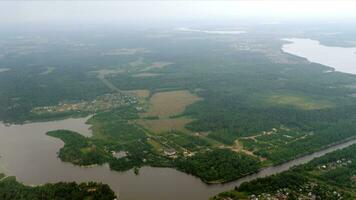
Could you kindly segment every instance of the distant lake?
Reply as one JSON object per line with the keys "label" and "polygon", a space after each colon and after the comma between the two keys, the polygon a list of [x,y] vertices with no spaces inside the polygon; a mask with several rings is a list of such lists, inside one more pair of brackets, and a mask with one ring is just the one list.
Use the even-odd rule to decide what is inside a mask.
{"label": "distant lake", "polygon": [[29,185],[37,185],[51,182],[52,183],[60,181],[74,181],[78,182],[91,181],[97,181],[109,184],[118,196],[120,200],[136,200],[140,199],[151,200],[207,200],[212,196],[220,192],[232,189],[243,182],[281,172],[289,169],[290,167],[308,162],[314,158],[324,155],[329,152],[349,146],[356,143],[356,139],[324,149],[320,151],[291,161],[278,166],[274,166],[266,168],[255,174],[250,175],[230,183],[224,184],[207,185],[197,178],[170,168],[162,168],[144,167],[140,169],[140,173],[136,176],[132,170],[124,172],[111,171],[107,165],[90,167],[90,168],[81,167],[60,161],[57,157],[57,153],[64,143],[60,140],[46,135],[45,133],[51,130],[64,129],[72,130],[81,133],[86,136],[91,136],[90,125],[86,124],[87,118],[80,118],[76,119],[69,119],[47,122],[40,122],[8,126],[0,122],[0,171],[5,171],[6,174],[16,176],[19,181]]}
{"label": "distant lake", "polygon": [[305,58],[311,62],[317,63],[331,67],[335,69],[335,71],[343,72],[352,74],[356,74],[356,47],[351,48],[345,47],[339,47],[327,46],[323,45],[318,41],[309,39],[301,38],[290,38],[282,40],[286,41],[291,42],[282,46],[282,50],[287,53],[291,54]]}
{"label": "distant lake", "polygon": [[184,28],[179,28],[175,30],[186,32],[196,32],[201,33],[212,34],[229,35],[234,35],[239,34],[246,33],[245,31],[241,30],[202,30],[198,29]]}

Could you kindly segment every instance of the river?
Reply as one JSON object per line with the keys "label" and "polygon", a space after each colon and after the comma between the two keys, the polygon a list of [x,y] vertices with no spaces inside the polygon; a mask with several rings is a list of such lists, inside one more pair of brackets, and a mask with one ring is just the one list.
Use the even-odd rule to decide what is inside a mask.
{"label": "river", "polygon": [[338,47],[321,45],[319,41],[303,38],[292,38],[288,39],[282,39],[285,41],[290,42],[282,46],[282,51],[291,54],[301,57],[305,58],[311,62],[313,62],[328,66],[333,68],[337,71],[347,73],[356,74],[356,47],[351,48],[349,47]]}
{"label": "river", "polygon": [[59,129],[67,129],[79,132],[87,136],[91,136],[90,126],[85,123],[88,118],[78,118],[47,122],[39,122],[20,125],[15,125],[7,126],[0,122],[0,169],[9,175],[14,175],[20,181],[26,184],[31,185],[43,184],[48,182],[69,181],[75,181],[79,182],[88,181],[97,181],[109,184],[119,197],[120,200],[135,200],[139,199],[154,200],[179,200],[183,199],[188,200],[205,200],[217,193],[231,189],[235,186],[250,180],[284,171],[295,165],[305,163],[316,157],[320,157],[326,153],[349,146],[356,143],[356,139],[337,145],[328,148],[304,157],[299,158],[281,165],[266,168],[258,173],[251,175],[230,183],[222,184],[208,185],[202,182],[197,178],[178,171],[174,169],[164,168],[142,167],[138,176],[134,175],[132,170],[125,172],[119,172],[111,171],[107,165],[87,168],[75,166],[69,163],[61,162],[57,157],[58,150],[63,146],[63,142],[58,139],[50,137],[45,134],[47,131]]}

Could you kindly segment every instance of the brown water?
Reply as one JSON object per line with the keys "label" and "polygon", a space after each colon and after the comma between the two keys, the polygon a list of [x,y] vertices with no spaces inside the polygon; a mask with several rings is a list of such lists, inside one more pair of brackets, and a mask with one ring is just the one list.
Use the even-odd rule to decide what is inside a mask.
{"label": "brown water", "polygon": [[305,163],[316,157],[322,156],[326,153],[355,144],[356,140],[353,140],[289,162],[279,166],[271,167],[265,169],[260,172],[227,184],[207,185],[196,178],[173,169],[145,167],[141,168],[139,176],[136,176],[131,170],[123,173],[112,171],[106,165],[87,168],[75,166],[69,163],[62,162],[57,158],[56,154],[63,144],[59,139],[54,138],[44,135],[47,131],[59,129],[67,129],[79,132],[87,136],[90,135],[89,125],[85,124],[86,118],[69,119],[51,122],[29,123],[31,124],[6,126],[0,122],[0,166],[0,170],[6,171],[7,175],[12,175],[17,176],[18,180],[26,184],[43,184],[48,182],[69,181],[98,181],[109,184],[119,197],[120,200],[136,200],[140,199],[153,200],[205,200],[217,193],[231,189],[242,182],[277,173],[288,169],[292,166]]}

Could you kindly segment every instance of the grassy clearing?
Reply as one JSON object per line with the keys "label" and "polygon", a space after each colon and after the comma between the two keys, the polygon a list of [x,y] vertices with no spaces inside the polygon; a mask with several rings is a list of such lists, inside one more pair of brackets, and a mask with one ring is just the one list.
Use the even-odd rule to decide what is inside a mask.
{"label": "grassy clearing", "polygon": [[154,77],[159,75],[161,74],[153,73],[140,73],[132,75],[134,77]]}
{"label": "grassy clearing", "polygon": [[185,125],[193,120],[189,118],[183,117],[180,118],[172,118],[174,119],[167,118],[163,119],[151,120],[142,119],[137,121],[138,123],[151,131],[155,133],[161,133],[174,130],[178,131],[182,131],[186,132],[189,130],[185,129]]}
{"label": "grassy clearing", "polygon": [[[185,129],[185,125],[193,120],[193,119],[185,117],[172,117],[183,113],[186,107],[187,106],[201,99],[200,98],[186,90],[177,90],[179,91],[174,91],[160,92],[156,93],[150,98],[149,103],[149,108],[145,113],[141,114],[141,119],[136,122],[143,126],[151,131],[155,133],[161,133],[174,130],[178,131],[189,132]],[[156,118],[152,118],[153,115]]]}
{"label": "grassy clearing", "polygon": [[285,95],[281,94],[283,95],[273,95],[269,97],[268,97],[267,101],[270,103],[274,104],[290,106],[294,106],[300,109],[307,110],[312,110],[323,109],[333,107],[332,103],[326,100],[318,100],[310,98],[305,96],[291,95]]}
{"label": "grassy clearing", "polygon": [[199,100],[200,100],[200,98],[186,90],[180,90],[178,91],[159,92],[153,95],[150,100],[150,106],[148,110],[144,115],[145,116],[158,116],[162,118],[173,116],[180,114],[185,110],[186,106],[187,106]]}
{"label": "grassy clearing", "polygon": [[148,53],[151,51],[145,48],[120,48],[118,49],[113,49],[107,52],[101,54],[101,55],[106,56],[113,56],[128,55],[132,55],[139,54]]}
{"label": "grassy clearing", "polygon": [[166,62],[163,61],[159,62],[154,62],[149,66],[141,70],[142,71],[148,71],[154,69],[160,69],[172,64],[174,63],[170,62]]}
{"label": "grassy clearing", "polygon": [[102,70],[94,71],[92,72],[97,73],[97,78],[101,80],[108,88],[114,91],[120,91],[120,89],[116,87],[116,86],[106,79],[106,76],[116,74],[122,73],[123,72],[122,70],[112,69],[100,69]]}
{"label": "grassy clearing", "polygon": [[51,73],[55,70],[55,67],[47,67],[46,71],[39,73],[39,75],[47,75]]}
{"label": "grassy clearing", "polygon": [[154,148],[157,153],[162,153],[164,148],[160,143],[152,139],[148,139],[147,143],[148,141],[148,145],[149,144]]}

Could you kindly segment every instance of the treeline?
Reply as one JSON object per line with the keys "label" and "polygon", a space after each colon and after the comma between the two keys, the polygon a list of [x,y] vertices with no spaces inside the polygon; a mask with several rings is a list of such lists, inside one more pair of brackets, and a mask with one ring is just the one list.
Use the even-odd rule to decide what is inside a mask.
{"label": "treeline", "polygon": [[0,199],[5,200],[81,200],[85,199],[92,200],[112,200],[116,199],[116,195],[110,188],[108,185],[94,182],[82,183],[78,184],[74,182],[61,182],[53,184],[47,184],[33,187],[24,185],[16,181],[15,177],[8,177],[0,181]]}
{"label": "treeline", "polygon": [[203,181],[208,182],[226,182],[231,181],[246,175],[252,173],[256,172],[260,167],[260,163],[256,158],[240,153],[236,153],[229,150],[219,149],[215,149],[210,151],[205,152],[201,152],[189,158],[178,158],[175,162],[175,166],[180,170],[193,175],[200,177]]}
{"label": "treeline", "polygon": [[298,190],[309,181],[308,180],[307,178],[293,171],[288,171],[278,175],[274,175],[264,178],[257,179],[250,182],[241,184],[241,186],[237,189],[240,191],[247,192],[245,193],[252,194],[259,194],[268,192],[275,191],[282,188],[288,188],[292,190]]}

